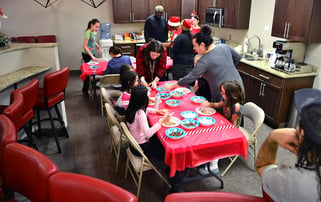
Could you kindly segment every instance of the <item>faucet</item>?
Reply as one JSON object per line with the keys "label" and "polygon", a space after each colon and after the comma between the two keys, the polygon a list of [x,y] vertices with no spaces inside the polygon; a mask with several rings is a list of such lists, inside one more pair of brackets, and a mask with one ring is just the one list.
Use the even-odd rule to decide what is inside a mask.
{"label": "faucet", "polygon": [[248,51],[247,48],[250,41],[250,39],[254,38],[254,37],[258,39],[259,44],[258,45],[257,54],[259,57],[263,57],[263,49],[261,44],[261,40],[260,40],[259,36],[255,35],[251,35],[247,37],[244,40],[243,52],[244,56]]}

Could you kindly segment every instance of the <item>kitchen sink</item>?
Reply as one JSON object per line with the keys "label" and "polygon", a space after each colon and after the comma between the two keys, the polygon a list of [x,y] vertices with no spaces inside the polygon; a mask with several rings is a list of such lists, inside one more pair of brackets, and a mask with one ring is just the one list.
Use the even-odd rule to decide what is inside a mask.
{"label": "kitchen sink", "polygon": [[249,61],[261,61],[264,59],[262,58],[249,55],[245,55],[244,57],[243,55],[243,58]]}

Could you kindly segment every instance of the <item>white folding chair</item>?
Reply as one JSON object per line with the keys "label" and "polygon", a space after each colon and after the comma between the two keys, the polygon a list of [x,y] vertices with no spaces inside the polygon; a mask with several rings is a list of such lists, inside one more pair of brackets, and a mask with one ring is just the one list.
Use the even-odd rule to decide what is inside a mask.
{"label": "white folding chair", "polygon": [[171,187],[171,186],[166,179],[151,162],[148,158],[144,153],[140,146],[136,141],[129,131],[127,125],[123,122],[121,122],[121,127],[124,133],[128,139],[131,146],[137,151],[138,151],[141,156],[141,157],[135,155],[131,152],[130,148],[127,148],[126,152],[127,154],[127,158],[125,174],[125,178],[127,178],[127,176],[128,170],[131,175],[134,182],[137,187],[137,195],[136,193],[137,198],[139,198],[142,180],[142,176],[144,171],[152,170],[153,169],[159,176],[167,185],[167,186]]}
{"label": "white folding chair", "polygon": [[[254,163],[254,170],[255,172],[256,151],[257,137],[257,133],[264,121],[265,115],[264,111],[258,106],[254,103],[252,102],[248,102],[244,104],[243,109],[243,116],[247,118],[251,123],[247,123],[246,120],[247,122],[246,118],[244,121],[244,127],[239,128],[246,137],[249,145],[249,150],[252,148],[253,152],[252,155],[250,151],[248,151],[251,156],[253,157]],[[240,156],[233,156],[228,158],[232,161],[229,164],[222,173],[221,176],[223,177],[238,158]],[[247,126],[252,126],[252,130],[248,131],[250,127],[246,127]],[[248,129],[243,128],[245,127]]]}
{"label": "white folding chair", "polygon": [[[111,99],[113,98],[117,98],[121,95],[121,91],[117,89],[114,88],[115,85],[120,86],[120,75],[118,74],[107,74],[109,75],[105,75],[100,78],[99,87],[100,85],[100,96],[101,110],[102,118],[104,115],[104,103],[108,100],[104,97],[106,97],[106,92],[108,92]],[[107,90],[104,93],[103,89]],[[112,106],[114,107],[114,103]]]}
{"label": "white folding chair", "polygon": [[118,171],[120,155],[122,145],[128,142],[127,138],[126,137],[122,132],[120,124],[114,115],[115,114],[115,110],[113,109],[109,103],[105,103],[105,107],[107,116],[107,122],[108,130],[110,134],[110,151],[111,153],[114,151],[116,159],[115,171],[117,172]]}

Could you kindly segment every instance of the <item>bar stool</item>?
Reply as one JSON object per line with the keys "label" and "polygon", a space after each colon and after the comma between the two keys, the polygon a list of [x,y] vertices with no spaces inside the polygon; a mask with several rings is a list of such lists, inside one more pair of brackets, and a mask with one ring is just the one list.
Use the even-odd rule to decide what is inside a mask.
{"label": "bar stool", "polygon": [[[23,96],[23,108],[22,119],[17,123],[14,121],[16,125],[19,124],[19,127],[16,128],[18,133],[18,131],[23,127],[28,137],[28,145],[38,150],[38,148],[33,139],[32,126],[32,121],[35,116],[34,109],[37,100],[39,89],[39,82],[37,79],[33,79],[27,84],[26,85],[11,92],[10,99],[11,104],[15,99],[17,93],[21,93]],[[12,112],[7,112],[12,114],[9,116],[13,116]],[[24,140],[20,140],[18,141],[22,141]]]}
{"label": "bar stool", "polygon": [[[37,118],[38,130],[39,134],[42,134],[41,122],[49,120],[51,125],[51,129],[56,142],[57,148],[59,153],[61,153],[61,148],[58,139],[58,130],[63,130],[65,137],[69,137],[68,133],[65,127],[65,124],[59,111],[58,104],[65,100],[65,90],[67,86],[68,82],[69,74],[70,70],[68,66],[61,69],[61,70],[47,74],[44,78],[43,87],[39,91],[38,98],[36,104],[37,114]],[[44,110],[48,112],[49,118],[44,119],[40,119],[40,110]],[[53,118],[51,111],[52,108],[54,108],[57,116],[57,118]],[[61,126],[59,129],[55,127],[54,121],[59,121]]]}

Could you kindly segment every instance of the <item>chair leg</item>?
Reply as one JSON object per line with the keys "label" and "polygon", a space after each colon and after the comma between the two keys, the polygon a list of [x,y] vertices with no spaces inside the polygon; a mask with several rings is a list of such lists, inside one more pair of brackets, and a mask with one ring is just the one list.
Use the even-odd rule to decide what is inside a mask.
{"label": "chair leg", "polygon": [[41,129],[41,124],[40,115],[40,111],[37,107],[37,118],[38,132],[38,137],[41,137],[41,132],[42,134]]}
{"label": "chair leg", "polygon": [[56,104],[55,106],[55,111],[57,115],[61,125],[61,127],[64,131],[66,135],[67,138],[69,138],[69,135],[67,130],[66,130],[64,122],[59,110],[58,106]]}
{"label": "chair leg", "polygon": [[223,177],[234,163],[238,158],[240,156],[235,156],[230,158],[232,158],[232,159],[228,166],[227,166],[221,175],[221,177]]}
{"label": "chair leg", "polygon": [[58,151],[58,153],[61,153],[61,149],[60,144],[58,140],[57,134],[56,133],[56,129],[54,125],[54,121],[50,110],[49,108],[48,113],[51,125],[53,132],[54,137],[55,139]]}
{"label": "chair leg", "polygon": [[28,124],[30,126],[25,125],[27,126],[24,126],[24,130],[26,133],[28,137],[28,145],[33,148],[37,150],[38,150],[38,148],[34,141],[34,138],[33,140],[31,129],[30,131],[31,126]]}
{"label": "chair leg", "polygon": [[103,102],[103,99],[101,91],[100,93],[100,97],[101,111],[101,116],[104,117],[104,107],[105,109],[104,105],[105,106]]}
{"label": "chair leg", "polygon": [[[144,166],[142,166],[141,167],[139,173],[139,177],[137,187],[137,193],[136,196],[138,200],[139,198],[140,193],[142,178],[143,174],[143,170]],[[143,165],[144,162],[142,162],[142,165]]]}

